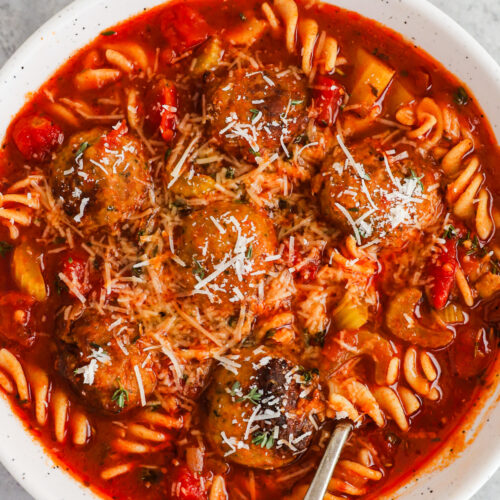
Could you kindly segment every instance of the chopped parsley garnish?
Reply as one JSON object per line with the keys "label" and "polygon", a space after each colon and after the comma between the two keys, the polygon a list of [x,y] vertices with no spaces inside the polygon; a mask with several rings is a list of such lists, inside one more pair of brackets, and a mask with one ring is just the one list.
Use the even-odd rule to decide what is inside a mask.
{"label": "chopped parsley garnish", "polygon": [[291,105],[293,105],[293,106],[302,104],[305,101],[301,100],[291,100]]}
{"label": "chopped parsley garnish", "polygon": [[84,153],[85,150],[89,147],[89,143],[86,141],[81,144],[76,152],[76,157],[77,157]]}
{"label": "chopped parsley garnish", "polygon": [[357,213],[358,211],[359,213],[359,208],[357,207],[352,207],[347,209],[351,212]]}
{"label": "chopped parsley garnish", "polygon": [[468,254],[466,255],[472,255],[477,252],[480,248],[479,241],[477,236],[473,236],[475,237],[471,240],[471,244],[469,249],[466,253]]}
{"label": "chopped parsley garnish", "polygon": [[259,110],[255,109],[256,108],[252,108],[248,111],[251,113],[251,120],[253,121],[258,114],[259,114]]}
{"label": "chopped parsley garnish", "polygon": [[253,254],[253,246],[250,244],[248,248],[246,253],[246,257],[247,259],[251,259]]}
{"label": "chopped parsley garnish", "polygon": [[129,394],[127,390],[123,388],[120,383],[120,387],[113,393],[112,397],[112,401],[114,401],[120,409],[123,409],[126,403],[129,399]]}
{"label": "chopped parsley garnish", "polygon": [[229,179],[234,179],[235,175],[235,171],[234,170],[232,167],[228,167],[226,171],[225,177]]}
{"label": "chopped parsley garnish", "polygon": [[164,161],[166,162],[170,156],[172,152],[172,149],[170,148],[168,148],[165,153],[164,157]]}
{"label": "chopped parsley garnish", "polygon": [[100,33],[102,34],[100,35],[105,36],[111,36],[116,34],[117,32],[113,30],[108,30]]}
{"label": "chopped parsley garnish", "polygon": [[73,258],[71,257],[68,258],[68,263],[73,263]]}
{"label": "chopped parsley garnish", "polygon": [[444,231],[443,236],[444,239],[451,239],[455,237],[457,233],[456,232],[456,228],[452,225],[450,223]]}
{"label": "chopped parsley garnish", "polygon": [[240,12],[239,15],[239,16],[242,21],[246,21],[247,19],[247,18],[244,13]]}
{"label": "chopped parsley garnish", "polygon": [[311,370],[303,370],[301,373],[303,380],[305,384],[309,384],[313,378],[314,376],[319,374],[319,370],[316,368],[315,368]]}
{"label": "chopped parsley garnish", "polygon": [[410,169],[410,173],[411,173],[410,179],[412,179],[416,180],[422,191],[423,193],[425,190],[424,186],[421,180],[424,176],[423,175],[419,177],[414,171],[413,169]]}
{"label": "chopped parsley garnish", "polygon": [[7,252],[11,251],[13,249],[13,245],[3,241],[0,241],[0,256],[4,257],[5,256]]}
{"label": "chopped parsley garnish", "polygon": [[260,157],[260,153],[251,148],[249,148],[250,153],[256,157]]}
{"label": "chopped parsley garnish", "polygon": [[233,384],[230,392],[231,396],[235,396],[238,391],[240,390],[241,386],[239,382],[237,381],[235,381],[234,384]]}
{"label": "chopped parsley garnish", "polygon": [[252,440],[252,444],[259,445],[263,448],[271,449],[273,447],[274,443],[274,439],[272,435],[269,434],[271,433],[265,432],[259,432],[255,433]]}
{"label": "chopped parsley garnish", "polygon": [[492,259],[490,262],[491,267],[490,272],[495,275],[500,275],[500,267],[499,263],[496,259]]}
{"label": "chopped parsley garnish", "polygon": [[193,257],[194,265],[193,274],[197,275],[200,279],[203,279],[205,275],[205,269],[196,258]]}
{"label": "chopped parsley garnish", "polygon": [[464,106],[468,104],[469,100],[469,97],[464,87],[460,86],[456,90],[453,97],[456,104],[460,106]]}
{"label": "chopped parsley garnish", "polygon": [[237,402],[242,402],[247,400],[256,405],[259,403],[262,396],[263,395],[259,393],[257,388],[253,387],[248,394],[238,399]]}

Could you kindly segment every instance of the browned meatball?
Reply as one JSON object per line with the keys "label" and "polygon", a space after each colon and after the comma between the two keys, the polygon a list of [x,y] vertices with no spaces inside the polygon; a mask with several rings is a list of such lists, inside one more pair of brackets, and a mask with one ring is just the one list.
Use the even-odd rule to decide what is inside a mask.
{"label": "browned meatball", "polygon": [[215,202],[204,208],[196,211],[186,217],[181,234],[177,243],[178,255],[185,264],[180,270],[183,278],[182,282],[186,289],[199,291],[198,297],[229,306],[239,304],[257,295],[257,285],[264,272],[272,267],[272,257],[277,253],[277,242],[273,225],[266,213],[246,203],[226,202]]}
{"label": "browned meatball", "polygon": [[140,209],[146,197],[151,180],[149,170],[140,141],[126,132],[126,128],[122,124],[118,130],[97,128],[75,134],[58,154],[51,166],[51,185],[55,199],[62,199],[64,210],[80,228],[89,232],[101,227],[114,228],[119,224],[124,222],[136,211]]}
{"label": "browned meatball", "polygon": [[[317,376],[298,367],[289,354],[280,353],[261,346],[255,349],[246,348],[236,352],[229,370],[220,366],[215,373],[214,380],[207,393],[207,418],[205,422],[206,437],[217,452],[225,456],[228,460],[250,467],[269,469],[282,467],[290,463],[309,447],[317,428],[312,419],[321,419],[324,409],[324,404],[317,386]],[[233,373],[236,368],[237,374]]]}
{"label": "browned meatball", "polygon": [[[320,194],[321,208],[329,220],[345,233],[353,233],[361,241],[377,238],[384,242],[390,242],[406,236],[415,229],[423,229],[436,221],[441,211],[441,202],[438,188],[439,177],[438,170],[421,157],[412,152],[403,153],[399,161],[392,161],[390,156],[384,157],[384,150],[376,143],[366,139],[362,142],[347,145],[349,155],[346,155],[345,147],[337,146],[325,161],[319,178],[321,183]],[[354,232],[353,225],[357,228]]]}
{"label": "browned meatball", "polygon": [[308,98],[307,81],[293,72],[282,73],[278,68],[268,67],[261,71],[256,71],[250,68],[233,71],[213,88],[208,97],[208,113],[211,118],[211,132],[220,142],[224,150],[230,154],[251,160],[258,156],[266,156],[281,149],[304,130],[307,118],[306,110]]}
{"label": "browned meatball", "polygon": [[58,363],[58,367],[75,388],[89,404],[98,409],[113,412],[125,411],[138,406],[141,402],[139,378],[146,398],[153,392],[156,384],[156,376],[153,370],[153,357],[142,351],[140,347],[140,329],[123,318],[115,327],[118,317],[102,317],[95,311],[87,310],[80,318],[60,333],[63,342]]}

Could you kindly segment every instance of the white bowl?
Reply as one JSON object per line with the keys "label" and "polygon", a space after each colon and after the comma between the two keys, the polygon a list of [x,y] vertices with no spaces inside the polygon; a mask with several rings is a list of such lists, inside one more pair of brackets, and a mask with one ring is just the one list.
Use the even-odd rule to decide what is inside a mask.
{"label": "white bowl", "polygon": [[[0,138],[4,135],[6,127],[24,103],[28,93],[37,89],[76,51],[96,37],[103,29],[141,12],[144,8],[161,4],[163,0],[77,0],[51,19],[25,42],[0,71]],[[425,50],[468,85],[477,100],[486,112],[498,140],[500,139],[500,68],[481,46],[452,20],[425,0],[324,0],[378,21],[400,33]],[[459,449],[460,443],[453,442],[445,446],[437,457],[407,483],[389,497],[406,499],[468,499],[489,479],[500,465],[500,406],[495,406],[500,394],[500,384],[482,397],[481,410],[470,416],[471,422],[464,424],[465,435],[457,429],[458,434],[471,442],[456,459],[456,452],[450,453],[449,448]],[[39,443],[32,438],[22,423],[13,413],[5,398],[0,398],[0,460],[25,489],[38,500],[78,500],[96,498],[95,494],[76,481],[48,457]]]}

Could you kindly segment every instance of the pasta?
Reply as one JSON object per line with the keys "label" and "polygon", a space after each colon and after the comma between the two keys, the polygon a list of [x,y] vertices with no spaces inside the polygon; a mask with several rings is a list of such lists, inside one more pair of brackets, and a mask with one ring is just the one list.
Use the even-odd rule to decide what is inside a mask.
{"label": "pasta", "polygon": [[[47,373],[38,367],[33,365],[23,367],[14,354],[3,347],[0,351],[0,368],[3,372],[0,381],[2,387],[8,394],[16,393],[23,405],[33,406],[36,422],[40,427],[44,427],[50,419],[56,442],[63,443],[68,439],[76,446],[83,446],[87,444],[91,436],[91,426],[86,416],[81,412],[70,407],[69,399],[65,392],[58,388],[52,388]],[[6,376],[11,377],[15,384],[15,389]]]}
{"label": "pasta", "polygon": [[481,387],[488,385],[498,346],[495,336],[500,292],[500,249],[495,231],[500,222],[493,168],[499,155],[483,113],[464,87],[432,59],[370,21],[320,2],[296,0],[247,0],[168,3],[102,33],[67,62],[28,102],[9,128],[0,156],[0,387],[46,447],[104,497],[161,500],[303,499],[337,420],[350,419],[355,426],[329,483],[326,499],[373,498],[388,494],[444,443],[473,405]]}

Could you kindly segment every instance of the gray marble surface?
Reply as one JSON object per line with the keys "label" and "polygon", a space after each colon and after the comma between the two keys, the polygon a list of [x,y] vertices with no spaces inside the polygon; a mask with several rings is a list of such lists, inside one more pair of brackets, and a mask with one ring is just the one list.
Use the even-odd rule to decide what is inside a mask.
{"label": "gray marble surface", "polygon": [[[61,8],[69,3],[69,0],[0,0],[0,66],[32,32],[42,24]],[[500,34],[498,30],[500,23],[500,0],[430,0],[437,6],[452,17],[475,37],[490,53],[500,63]],[[25,492],[0,464],[0,498],[4,500],[30,500],[33,498]],[[477,495],[473,496],[473,500],[492,500],[500,498],[500,470]]]}

